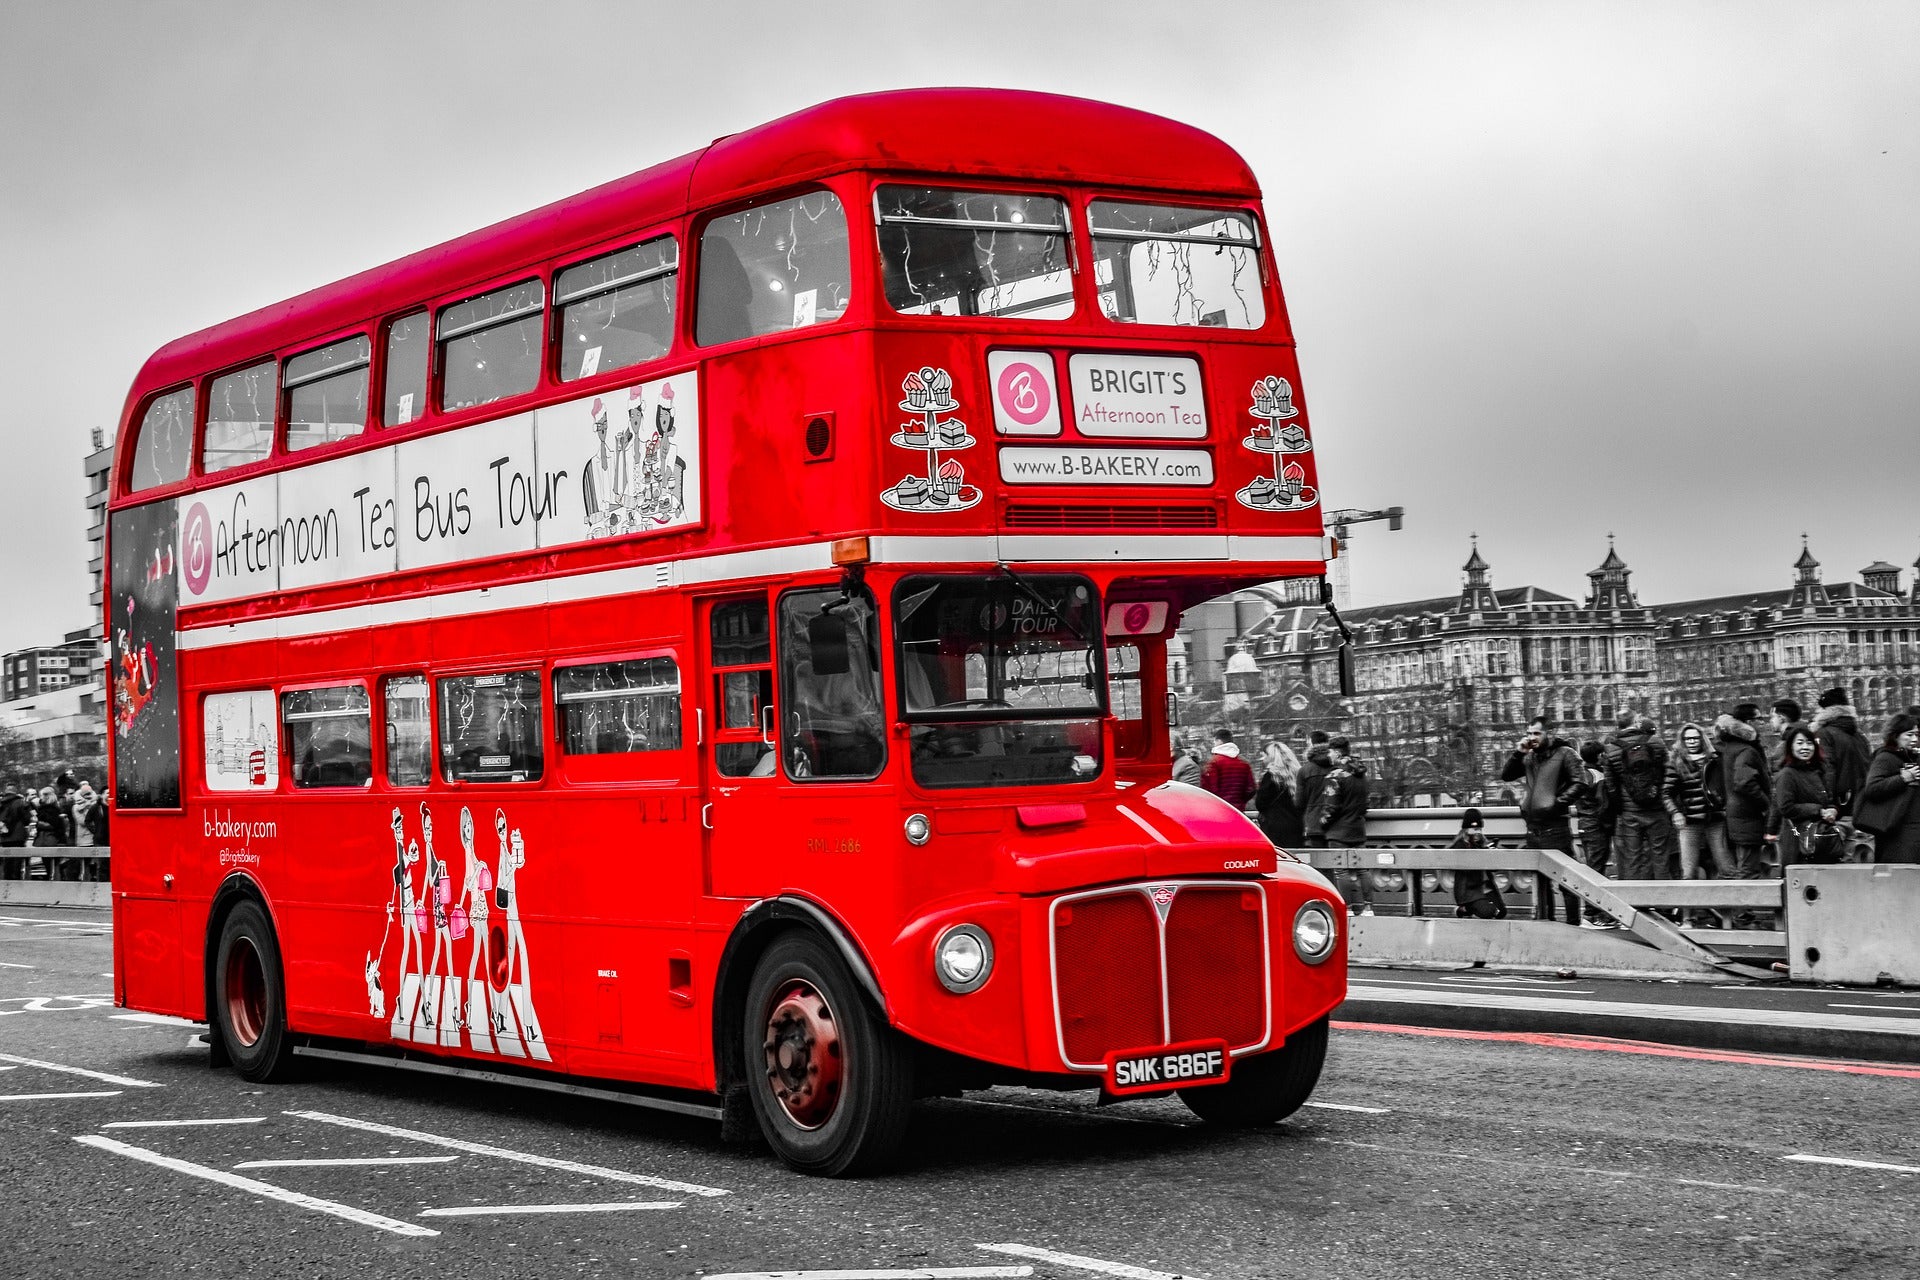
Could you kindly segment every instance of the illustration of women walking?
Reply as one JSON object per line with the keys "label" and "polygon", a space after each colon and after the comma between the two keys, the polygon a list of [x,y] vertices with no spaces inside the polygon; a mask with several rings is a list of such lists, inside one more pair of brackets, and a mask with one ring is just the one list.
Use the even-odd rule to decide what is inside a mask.
{"label": "illustration of women walking", "polygon": [[537,1059],[551,1061],[533,1004],[528,950],[520,917],[517,890],[517,873],[525,864],[524,842],[520,830],[514,829],[509,837],[503,811],[496,810],[496,829],[501,841],[500,871],[495,894],[495,905],[505,916],[506,995],[518,1017],[527,1054]]}
{"label": "illustration of women walking", "polygon": [[434,943],[432,954],[423,971],[423,996],[419,1023],[414,1033],[415,1041],[431,1043],[436,1037],[443,1046],[457,1047],[459,1042],[456,1022],[460,1005],[458,980],[454,976],[453,942],[450,929],[451,880],[447,866],[436,854],[433,841],[433,824],[426,803],[422,802],[419,808],[426,862],[423,889],[425,904],[431,915]]}
{"label": "illustration of women walking", "polygon": [[462,899],[471,936],[469,968],[465,986],[466,1008],[462,1021],[472,1047],[476,1052],[494,1053],[491,977],[494,970],[490,900],[493,887],[492,872],[478,854],[474,842],[475,829],[470,809],[463,806],[460,815],[460,834],[467,860]]}
{"label": "illustration of women walking", "polygon": [[[410,1039],[420,988],[419,966],[424,958],[424,942],[418,935],[419,919],[409,868],[418,858],[418,849],[406,841],[403,817],[399,807],[392,810],[391,825],[397,852],[392,874],[394,886],[387,910],[387,923],[389,932],[398,915],[400,928],[399,997],[393,1013],[390,1033],[394,1039]],[[384,932],[379,956],[383,961],[387,937]],[[376,1008],[373,1016],[380,1016],[380,1010]],[[377,991],[377,980],[371,985]],[[379,1003],[370,996],[370,1003]]]}

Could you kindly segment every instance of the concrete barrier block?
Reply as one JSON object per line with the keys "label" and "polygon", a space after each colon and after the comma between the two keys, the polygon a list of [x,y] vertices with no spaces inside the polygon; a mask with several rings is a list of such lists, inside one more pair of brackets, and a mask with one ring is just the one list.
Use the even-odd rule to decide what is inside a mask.
{"label": "concrete barrier block", "polygon": [[1920,986],[1920,883],[1920,866],[1894,865],[1791,866],[1786,876],[1787,942],[1790,976],[1794,981],[1864,985],[1886,982]]}
{"label": "concrete barrier block", "polygon": [[1357,964],[1483,966],[1549,972],[1566,969],[1597,976],[1724,978],[1714,967],[1650,947],[1623,932],[1586,930],[1545,921],[1410,918],[1372,915],[1350,919],[1349,960]]}
{"label": "concrete barrier block", "polygon": [[110,884],[104,882],[20,881],[0,880],[0,904],[52,906],[111,906]]}

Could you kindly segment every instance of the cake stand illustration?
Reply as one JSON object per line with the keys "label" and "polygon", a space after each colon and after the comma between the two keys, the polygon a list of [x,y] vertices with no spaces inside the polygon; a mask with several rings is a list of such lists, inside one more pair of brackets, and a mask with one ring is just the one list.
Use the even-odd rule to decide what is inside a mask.
{"label": "cake stand illustration", "polygon": [[892,445],[925,454],[925,474],[911,473],[880,494],[884,504],[896,510],[926,512],[959,512],[977,505],[983,496],[979,487],[965,483],[964,467],[954,458],[942,459],[941,454],[972,448],[977,443],[962,420],[942,416],[961,408],[952,396],[952,377],[943,369],[924,367],[905,376],[902,383],[904,398],[898,407],[918,418],[902,424],[889,440]]}
{"label": "cake stand illustration", "polygon": [[1310,453],[1312,446],[1302,426],[1290,421],[1298,416],[1290,383],[1283,377],[1269,375],[1253,383],[1251,414],[1257,421],[1241,442],[1243,448],[1272,457],[1273,474],[1259,476],[1234,495],[1243,506],[1262,511],[1292,511],[1308,509],[1318,503],[1317,489],[1305,484],[1305,470],[1296,462],[1285,461],[1286,455]]}

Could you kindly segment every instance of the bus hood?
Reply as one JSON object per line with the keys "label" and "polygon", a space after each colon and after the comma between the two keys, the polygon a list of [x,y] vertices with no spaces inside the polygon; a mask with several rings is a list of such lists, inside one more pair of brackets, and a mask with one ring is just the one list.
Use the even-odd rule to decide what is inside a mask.
{"label": "bus hood", "polygon": [[1259,875],[1274,872],[1277,852],[1260,830],[1243,814],[1210,793],[1186,784],[1169,782],[1146,790],[1134,789],[1086,801],[1015,805],[1012,828],[1000,840],[994,888],[1024,895],[1112,882],[1213,874]]}

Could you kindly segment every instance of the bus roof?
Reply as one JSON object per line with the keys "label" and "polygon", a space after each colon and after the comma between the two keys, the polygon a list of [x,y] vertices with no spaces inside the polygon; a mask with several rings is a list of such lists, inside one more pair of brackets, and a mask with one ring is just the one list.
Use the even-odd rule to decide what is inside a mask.
{"label": "bus roof", "polygon": [[770,189],[850,170],[972,175],[1254,198],[1259,188],[1245,160],[1215,136],[1161,116],[1090,100],[1035,92],[970,88],[929,88],[859,95],[818,104],[576,195],[175,340],[154,353],[140,372],[124,411],[129,417],[146,393],[313,338],[321,337],[565,251]]}

